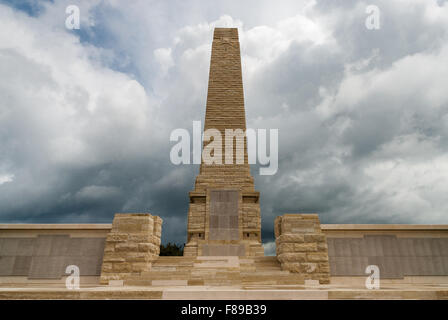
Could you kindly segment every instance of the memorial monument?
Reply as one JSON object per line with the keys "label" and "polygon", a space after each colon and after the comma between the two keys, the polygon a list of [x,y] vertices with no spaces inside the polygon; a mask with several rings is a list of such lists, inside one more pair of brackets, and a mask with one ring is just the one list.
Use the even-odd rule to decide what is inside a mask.
{"label": "memorial monument", "polygon": [[[214,130],[223,137],[222,142],[231,140],[231,149],[221,153],[204,154],[193,189],[189,194],[187,240],[183,256],[159,256],[163,219],[150,213],[117,213],[112,224],[0,224],[0,299],[96,299],[100,298],[191,299],[207,299],[211,297],[227,299],[358,299],[362,297],[370,299],[446,299],[448,292],[448,225],[365,225],[343,224],[321,225],[317,214],[283,214],[274,220],[276,256],[265,256],[261,242],[260,194],[255,189],[248,162],[244,98],[238,30],[234,28],[215,28],[213,37],[204,130]],[[366,290],[366,270],[373,266],[381,272],[381,283],[396,286],[398,290]],[[78,269],[82,288],[78,290],[67,289],[64,277],[68,278],[67,267]],[[204,151],[214,141],[204,140]],[[316,284],[324,285],[315,290],[307,290]]]}
{"label": "memorial monument", "polygon": [[[221,164],[206,164],[202,158],[199,175],[197,176],[194,189],[189,195],[190,200],[188,218],[187,243],[184,250],[184,256],[259,256],[264,254],[261,244],[261,225],[259,199],[259,192],[255,191],[253,178],[250,174],[247,152],[247,143],[245,135],[246,123],[238,28],[215,28],[212,47],[204,129],[218,129],[224,141],[228,139],[234,140],[231,158],[231,164],[226,164],[224,152],[220,155],[222,159]],[[243,159],[238,159],[237,145],[242,143],[244,150]],[[226,135],[226,128],[244,133],[233,136]],[[208,145],[204,141],[204,148]]]}

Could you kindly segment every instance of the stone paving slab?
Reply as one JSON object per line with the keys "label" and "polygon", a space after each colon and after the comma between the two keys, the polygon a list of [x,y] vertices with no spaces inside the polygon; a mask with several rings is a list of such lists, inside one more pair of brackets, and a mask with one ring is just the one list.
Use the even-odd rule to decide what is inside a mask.
{"label": "stone paving slab", "polygon": [[336,288],[328,286],[295,286],[289,287],[285,285],[277,288],[257,286],[244,289],[232,287],[197,286],[193,288],[186,286],[157,287],[107,286],[84,288],[77,290],[69,290],[62,288],[41,287],[37,288],[0,288],[0,299],[87,299],[150,299],[187,300],[302,300],[353,299],[381,300],[398,299],[411,299],[432,300],[439,299],[448,300],[448,286],[443,287],[431,286],[407,286],[402,288],[398,286],[377,290],[373,290],[350,288]]}

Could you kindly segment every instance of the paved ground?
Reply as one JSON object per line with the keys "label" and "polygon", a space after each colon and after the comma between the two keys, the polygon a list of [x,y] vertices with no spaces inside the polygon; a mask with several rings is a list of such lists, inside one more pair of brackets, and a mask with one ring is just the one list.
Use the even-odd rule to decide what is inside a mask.
{"label": "paved ground", "polygon": [[19,287],[0,287],[0,299],[176,299],[197,300],[206,299],[229,300],[259,299],[274,300],[333,299],[442,299],[448,299],[448,285],[388,285],[378,290],[370,290],[363,288],[354,288],[340,286],[324,285],[292,286],[254,286],[242,288],[230,287],[192,286],[136,287],[130,286],[102,286],[82,287],[78,290],[71,290],[58,286],[44,286],[35,284]]}

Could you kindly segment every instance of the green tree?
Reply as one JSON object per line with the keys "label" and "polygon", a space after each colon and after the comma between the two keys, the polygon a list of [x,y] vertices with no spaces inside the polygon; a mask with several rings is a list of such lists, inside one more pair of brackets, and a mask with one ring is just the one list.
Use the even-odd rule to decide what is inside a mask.
{"label": "green tree", "polygon": [[183,252],[185,244],[181,245],[176,244],[174,243],[168,242],[168,243],[164,245],[162,244],[160,247],[160,256],[183,256]]}

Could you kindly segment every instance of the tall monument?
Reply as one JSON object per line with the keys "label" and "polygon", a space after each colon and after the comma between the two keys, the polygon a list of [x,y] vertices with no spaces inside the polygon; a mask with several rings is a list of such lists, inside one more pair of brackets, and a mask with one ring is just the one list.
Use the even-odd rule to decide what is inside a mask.
{"label": "tall monument", "polygon": [[[212,47],[204,131],[212,128],[220,131],[222,138],[222,145],[221,164],[205,162],[202,158],[199,174],[196,179],[194,190],[189,193],[190,202],[188,216],[187,243],[184,250],[184,255],[189,256],[203,255],[208,256],[259,256],[264,254],[261,244],[261,224],[259,200],[259,192],[255,191],[253,179],[248,162],[246,137],[245,138],[246,124],[240,50],[237,28],[215,28]],[[224,145],[226,140],[231,142],[232,150],[225,150]],[[226,129],[232,129],[234,133],[243,132],[244,134],[226,135]],[[237,152],[237,145],[243,146],[244,156]],[[204,150],[211,141],[203,143]],[[232,152],[231,158],[228,151]]]}

